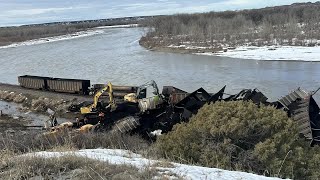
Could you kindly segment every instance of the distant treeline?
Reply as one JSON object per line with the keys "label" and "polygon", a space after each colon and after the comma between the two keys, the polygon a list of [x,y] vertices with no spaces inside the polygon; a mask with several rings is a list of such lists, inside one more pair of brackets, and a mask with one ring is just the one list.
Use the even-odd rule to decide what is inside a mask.
{"label": "distant treeline", "polygon": [[78,21],[68,22],[64,22],[48,23],[42,24],[28,25],[13,27],[0,27],[0,46],[10,44],[16,42],[20,42],[33,39],[48,37],[73,33],[89,29],[90,28],[102,26],[122,25],[131,24],[135,24],[139,22],[147,17],[132,17],[128,18],[116,18],[112,19],[94,20]]}
{"label": "distant treeline", "polygon": [[314,3],[297,3],[290,5],[238,11],[213,12],[196,14],[180,14],[168,16],[160,16],[144,22],[145,26],[150,27],[149,31],[146,36],[142,40],[155,44],[149,46],[157,46],[157,43],[167,44],[180,44],[184,42],[188,42],[214,46],[218,43],[241,44],[250,42],[256,45],[275,44],[302,45],[315,45],[320,38],[320,2]]}

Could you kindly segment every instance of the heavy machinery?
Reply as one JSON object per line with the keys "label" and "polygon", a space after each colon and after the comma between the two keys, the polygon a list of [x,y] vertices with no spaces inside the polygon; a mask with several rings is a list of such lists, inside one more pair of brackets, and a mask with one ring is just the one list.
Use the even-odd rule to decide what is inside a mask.
{"label": "heavy machinery", "polygon": [[[116,131],[126,132],[139,126],[139,118],[134,116],[139,112],[138,104],[130,102],[117,102],[114,98],[113,89],[114,91],[113,85],[109,82],[106,86],[97,91],[94,96],[93,103],[88,105],[76,105],[80,107],[80,112],[84,117],[78,120],[86,124],[95,125],[94,131],[103,131],[109,129]],[[107,91],[109,97],[109,101],[107,107],[105,104],[100,98],[106,96],[101,96]],[[129,87],[119,87],[119,86],[115,89],[126,89]],[[72,109],[76,110],[76,107],[72,107]],[[79,128],[77,125],[73,126]]]}
{"label": "heavy machinery", "polygon": [[[103,128],[123,132],[138,133],[148,138],[149,132],[160,129],[164,133],[169,132],[175,124],[182,122],[187,122],[192,115],[196,113],[205,103],[213,103],[217,101],[251,101],[259,106],[262,104],[274,107],[286,111],[288,115],[298,124],[299,134],[310,142],[310,146],[320,145],[320,109],[316,102],[313,98],[314,92],[310,93],[299,88],[275,102],[268,102],[266,96],[256,89],[245,89],[238,93],[225,98],[223,98],[224,92],[226,87],[224,86],[221,90],[214,94],[208,93],[202,87],[192,93],[188,93],[173,87],[168,87],[160,94],[156,83],[152,80],[138,87],[136,93],[131,93],[124,96],[125,102],[116,104],[113,95],[113,88],[111,83],[101,89],[95,94],[93,104],[81,107],[81,114],[88,115],[94,115],[92,119],[92,124],[96,124],[97,114],[100,112],[105,112]],[[104,107],[99,100],[100,96],[107,90],[110,99],[107,107]]]}
{"label": "heavy machinery", "polygon": [[[140,112],[145,112],[149,110],[157,109],[164,102],[164,98],[160,93],[159,95],[159,90],[157,85],[155,81],[153,80],[150,81],[138,87],[137,92],[135,93],[131,93],[124,96],[124,100],[128,102],[138,103],[139,104]],[[152,88],[152,93],[149,94],[148,88],[149,89]]]}
{"label": "heavy machinery", "polygon": [[[81,107],[80,110],[81,114],[85,115],[90,114],[97,114],[100,110],[105,109],[110,109],[110,111],[112,111],[116,109],[116,104],[114,99],[113,94],[112,84],[109,82],[106,87],[105,87],[101,89],[94,95],[94,99],[93,103],[87,106]],[[106,91],[107,91],[109,95],[109,104],[107,107],[103,107],[101,102],[99,102],[99,100],[100,96]]]}

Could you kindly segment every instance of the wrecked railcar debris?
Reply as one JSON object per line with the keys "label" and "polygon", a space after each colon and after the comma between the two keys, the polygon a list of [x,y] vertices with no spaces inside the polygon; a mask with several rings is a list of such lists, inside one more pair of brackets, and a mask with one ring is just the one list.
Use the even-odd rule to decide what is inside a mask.
{"label": "wrecked railcar debris", "polygon": [[223,99],[224,92],[226,87],[226,84],[223,88],[216,93],[211,96],[209,100],[210,103],[215,103],[215,102]]}
{"label": "wrecked railcar debris", "polygon": [[[144,102],[143,106],[138,107],[136,103],[120,103],[116,111],[112,112],[105,111],[105,121],[108,126],[112,125],[124,119],[129,119],[128,123],[134,122],[134,126],[129,126],[135,128],[142,127],[140,131],[148,131],[157,128],[162,129],[164,133],[170,131],[174,125],[182,121],[188,121],[191,116],[196,113],[205,103],[213,103],[220,100],[227,101],[233,101],[242,100],[246,101],[250,100],[256,104],[270,105],[287,112],[290,117],[299,125],[299,132],[305,138],[311,142],[311,145],[320,144],[320,122],[319,107],[313,97],[316,92],[310,93],[299,88],[290,93],[284,97],[275,102],[267,102],[268,98],[261,92],[257,89],[245,89],[236,94],[223,98],[224,92],[226,87],[225,86],[218,92],[214,94],[210,94],[202,88],[190,93],[173,86],[164,86],[161,94],[159,95],[155,82],[145,84],[139,87],[135,86],[114,86],[114,90],[118,90],[112,94],[121,98],[128,93],[135,93],[139,88],[142,93],[138,93],[141,99],[140,94],[146,95],[147,87],[151,85],[158,96],[157,98],[148,99]],[[19,85],[26,88],[68,92],[84,94],[88,94],[90,84],[88,80],[82,80],[55,78],[48,77],[32,76],[27,75],[18,77]],[[68,110],[72,112],[78,112],[84,106],[86,106],[92,102],[81,102],[83,103],[71,105]],[[105,107],[110,103],[105,99],[98,102],[101,107]],[[97,84],[90,89],[100,89],[105,84]],[[64,82],[68,82],[66,87],[59,85]],[[156,100],[161,98],[164,96],[163,101],[159,101],[155,104]],[[56,84],[49,84],[52,80]],[[134,118],[125,118],[128,116],[136,117]]]}
{"label": "wrecked railcar debris", "polygon": [[262,104],[267,104],[267,102],[268,98],[262,93],[257,89],[243,89],[245,90],[241,90],[238,94],[232,95],[224,99],[224,101],[231,101],[242,100],[246,101],[250,100],[254,103],[257,104],[264,103]]}
{"label": "wrecked railcar debris", "polygon": [[246,101],[250,100],[257,104],[263,103],[262,104],[274,106],[278,109],[282,109],[288,112],[288,116],[293,118],[296,123],[298,123],[300,135],[301,134],[307,139],[305,140],[309,140],[312,146],[320,143],[320,112],[319,107],[316,102],[313,98],[311,94],[299,88],[288,95],[284,97],[278,101],[269,103],[266,96],[257,89],[247,89],[243,90],[237,94],[224,99],[223,98],[225,87],[223,87],[219,92],[215,94],[210,97],[206,91],[201,88],[192,93],[171,108],[167,108],[165,114],[165,120],[159,121],[162,126],[158,127],[165,133],[171,130],[174,125],[183,121],[188,121],[188,119],[200,109],[205,103],[210,102],[214,102],[218,100],[230,101],[233,100],[242,100]]}
{"label": "wrecked railcar debris", "polygon": [[180,89],[173,86],[163,86],[162,94],[166,99],[166,100],[170,105],[174,105],[176,104],[188,96],[191,93],[189,93],[185,91]]}
{"label": "wrecked railcar debris", "polygon": [[213,103],[218,100],[222,100],[222,99],[226,86],[224,86],[221,90],[216,93],[212,95],[211,95],[206,91],[202,88],[200,88],[189,95],[179,102],[174,106],[174,111],[180,113],[181,120],[187,120],[193,115],[191,114],[196,114],[197,112],[204,104],[213,102]]}
{"label": "wrecked railcar debris", "polygon": [[[188,121],[190,117],[194,114],[196,114],[199,109],[206,103],[215,102],[222,99],[226,85],[223,88],[216,93],[212,95],[211,95],[206,91],[202,88],[200,88],[197,90],[189,94],[184,98],[177,103],[175,98],[172,102],[172,99],[169,99],[169,101],[168,105],[162,115],[158,120],[155,125],[160,129],[161,129],[163,133],[165,133],[171,130],[175,124]],[[177,92],[179,93],[172,93],[170,97],[175,97],[176,94],[181,94],[181,92]]]}
{"label": "wrecked railcar debris", "polygon": [[[247,101],[251,101],[257,105],[262,104],[269,106],[273,106],[278,109],[281,109],[287,112],[289,117],[291,117],[298,124],[300,133],[306,140],[310,141],[311,145],[320,144],[320,111],[318,106],[311,94],[299,88],[275,102],[267,102],[268,98],[261,92],[257,89],[245,89],[236,94],[224,98],[226,85],[221,90],[214,94],[210,94],[202,88],[200,88],[191,93],[182,90],[172,86],[164,86],[162,94],[156,93],[160,96],[164,96],[163,101],[156,108],[148,109],[140,112],[137,103],[131,103],[130,108],[124,103],[118,104],[124,108],[119,108],[115,111],[111,113],[106,113],[105,121],[107,130],[111,128],[109,127],[113,125],[122,132],[138,133],[146,137],[154,130],[161,130],[163,134],[171,131],[174,125],[181,122],[187,122],[194,113],[195,115],[203,105],[207,103],[213,103],[217,101],[236,101],[240,100]],[[80,109],[77,107],[73,107],[69,109]],[[128,109],[132,109],[130,113]],[[127,118],[128,115],[132,118]]]}
{"label": "wrecked railcar debris", "polygon": [[278,101],[282,106],[283,109],[288,112],[288,116],[292,118],[298,125],[298,129],[300,133],[305,139],[310,141],[311,146],[316,144],[320,145],[320,112],[319,107],[313,98],[312,94],[299,88],[292,92],[287,95],[283,97]]}
{"label": "wrecked railcar debris", "polygon": [[198,109],[199,109],[207,102],[208,102],[211,97],[211,95],[206,91],[202,88],[199,88],[199,89],[195,91],[176,104],[175,107],[182,108],[182,107],[192,112],[192,113],[196,113]]}

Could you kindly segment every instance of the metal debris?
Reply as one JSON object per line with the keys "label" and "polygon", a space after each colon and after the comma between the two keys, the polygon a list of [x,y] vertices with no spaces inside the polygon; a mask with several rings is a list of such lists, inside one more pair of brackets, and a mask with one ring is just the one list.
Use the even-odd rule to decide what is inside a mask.
{"label": "metal debris", "polygon": [[[150,137],[151,133],[158,129],[162,134],[171,131],[174,125],[181,122],[185,122],[189,121],[190,117],[198,112],[198,111],[205,103],[214,103],[217,101],[251,101],[258,105],[262,104],[274,107],[286,111],[291,118],[298,124],[299,132],[306,140],[310,141],[311,146],[313,146],[320,143],[320,110],[317,104],[313,98],[314,93],[308,92],[299,88],[297,89],[275,102],[267,102],[268,98],[261,92],[257,89],[245,89],[236,94],[225,97],[224,98],[226,86],[224,87],[216,93],[209,93],[202,88],[200,88],[191,93],[182,90],[172,86],[164,86],[161,96],[165,97],[162,105],[155,109],[140,111],[138,103],[130,103],[126,102],[118,104],[118,108],[116,111],[107,113],[105,118],[106,126],[114,130],[116,129],[121,132],[125,132],[138,133],[145,137]],[[78,107],[86,103],[83,103],[78,106],[73,106],[68,109],[74,111],[80,109]]]}

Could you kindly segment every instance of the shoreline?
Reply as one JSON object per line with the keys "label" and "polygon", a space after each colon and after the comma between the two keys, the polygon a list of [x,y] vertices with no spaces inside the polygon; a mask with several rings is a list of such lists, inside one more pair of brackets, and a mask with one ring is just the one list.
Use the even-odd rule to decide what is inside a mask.
{"label": "shoreline", "polygon": [[130,24],[126,25],[122,25],[104,26],[100,26],[92,28],[86,30],[82,30],[74,33],[60,35],[54,36],[50,36],[42,38],[33,39],[25,41],[20,42],[16,42],[9,44],[3,45],[1,46],[0,44],[0,49],[14,48],[17,47],[33,45],[42,44],[53,42],[68,40],[76,39],[79,38],[92,36],[105,33],[104,32],[103,29],[120,28],[130,28],[137,27],[140,25],[136,24]]}
{"label": "shoreline", "polygon": [[22,105],[22,110],[26,111],[30,111],[42,114],[47,114],[48,108],[55,111],[57,116],[55,117],[64,118],[70,118],[72,119],[76,116],[78,116],[78,114],[71,113],[67,113],[68,108],[71,104],[75,104],[86,101],[92,101],[92,96],[83,96],[75,94],[61,93],[31,89],[23,88],[18,85],[12,84],[0,83],[0,101],[11,102]]}
{"label": "shoreline", "polygon": [[[145,39],[145,37],[141,37],[139,41],[139,45],[147,49],[147,50],[154,51],[170,53],[189,54],[209,56],[224,57],[249,60],[268,61],[280,61],[313,62],[320,62],[320,46],[315,46],[311,47],[307,46],[292,46],[286,45],[282,46],[278,45],[269,45],[261,46],[245,45],[233,47],[223,46],[218,47],[220,48],[206,46],[182,45],[175,45],[171,44],[161,45],[157,44],[149,45],[153,43]],[[55,36],[30,40],[21,42],[13,43],[8,45],[0,46],[0,49],[4,49],[17,47],[41,44],[60,41],[76,39],[79,38],[92,36],[104,33],[104,29],[121,28],[131,28],[138,27],[140,24],[129,24],[127,25],[101,26],[69,34]]]}
{"label": "shoreline", "polygon": [[203,56],[207,56],[226,57],[246,60],[267,61],[279,61],[302,62],[320,62],[320,46],[309,47],[305,46],[260,46],[262,47],[254,46],[240,46],[233,48],[229,48],[231,49],[226,48],[222,50],[217,51],[213,51],[209,48],[198,47],[188,48],[176,46],[159,46],[149,47],[143,43],[140,43],[140,45],[148,50],[152,51],[172,53],[187,54],[191,54]]}

